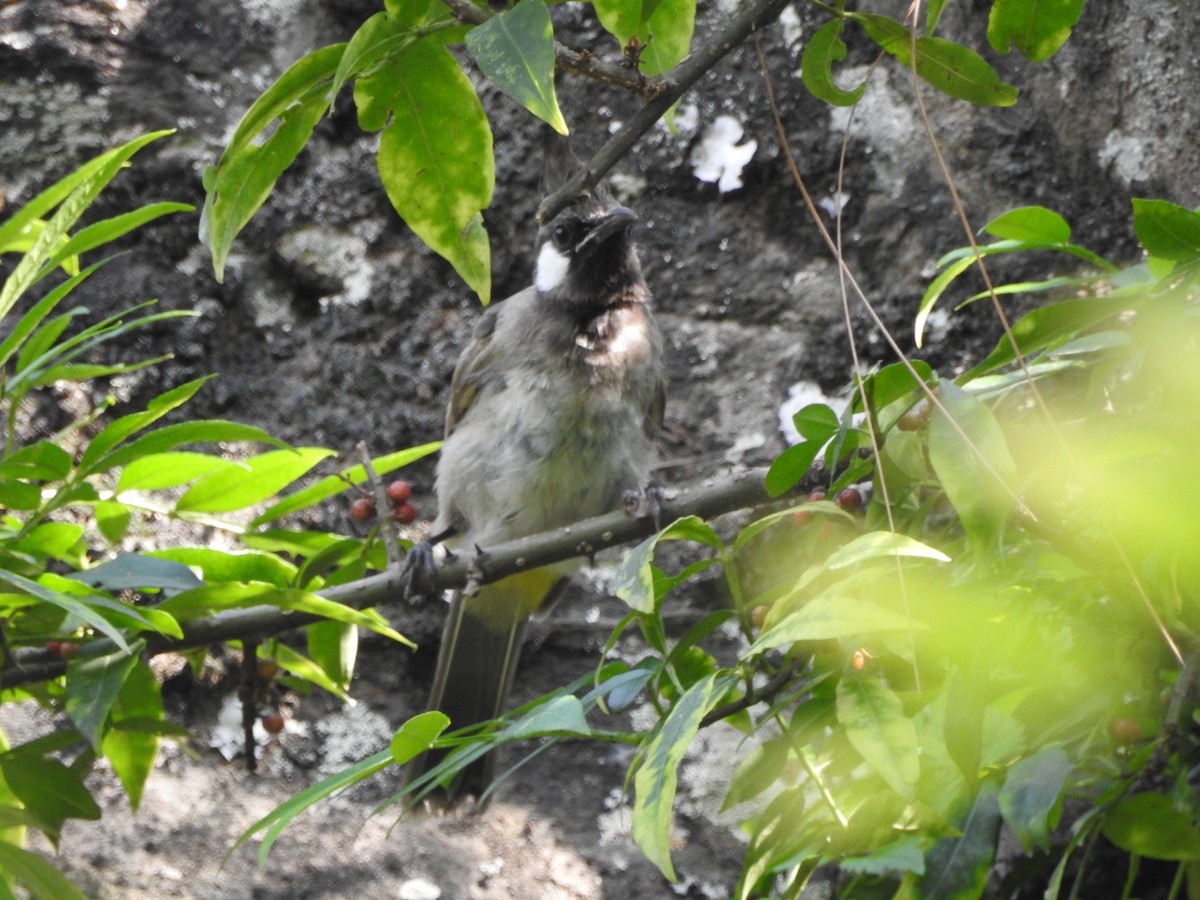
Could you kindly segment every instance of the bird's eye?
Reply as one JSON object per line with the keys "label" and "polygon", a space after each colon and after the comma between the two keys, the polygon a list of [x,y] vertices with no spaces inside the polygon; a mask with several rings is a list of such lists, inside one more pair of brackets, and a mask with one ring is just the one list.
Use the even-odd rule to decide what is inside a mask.
{"label": "bird's eye", "polygon": [[553,228],[553,239],[557,248],[564,250],[573,242],[574,230],[568,224],[560,223]]}

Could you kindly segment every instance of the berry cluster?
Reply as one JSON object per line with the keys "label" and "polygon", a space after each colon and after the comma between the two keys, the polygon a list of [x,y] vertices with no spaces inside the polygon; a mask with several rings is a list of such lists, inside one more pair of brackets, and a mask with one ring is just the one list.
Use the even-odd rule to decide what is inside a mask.
{"label": "berry cluster", "polygon": [[[393,506],[393,516],[398,523],[404,525],[411,524],[417,517],[417,510],[410,501],[412,494],[411,484],[403,480],[395,480],[387,486],[386,493]],[[364,495],[357,498],[350,506],[350,517],[360,522],[370,521],[376,516],[376,508],[374,498],[370,495]]]}

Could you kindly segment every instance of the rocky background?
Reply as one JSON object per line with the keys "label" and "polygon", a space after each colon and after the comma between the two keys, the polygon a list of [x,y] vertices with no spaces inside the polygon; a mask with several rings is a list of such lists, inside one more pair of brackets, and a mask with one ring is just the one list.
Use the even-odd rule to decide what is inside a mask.
{"label": "rocky background", "polygon": [[[309,814],[284,835],[263,872],[244,848],[219,867],[237,834],[301,787],[382,746],[396,723],[420,709],[431,673],[439,610],[395,608],[392,621],[423,644],[419,654],[366,641],[354,708],[315,696],[299,702],[287,733],[267,746],[258,777],[205,748],[227,685],[216,668],[210,684],[173,679],[166,684],[176,717],[196,730],[198,758],[169,747],[136,819],[110,780],[97,776],[105,820],[66,829],[59,863],[95,897],[725,897],[736,879],[741,846],[713,814],[727,773],[710,764],[733,751],[737,737],[706,731],[680,803],[676,887],[668,886],[631,844],[619,798],[626,759],[614,748],[555,747],[510,781],[485,817],[406,821],[366,815],[395,785],[368,785]],[[345,95],[235,246],[221,285],[196,234],[199,214],[164,219],[126,243],[132,252],[91,279],[88,303],[101,315],[149,298],[204,314],[142,335],[124,358],[172,351],[174,360],[108,388],[133,403],[200,373],[221,374],[189,407],[191,416],[219,416],[255,423],[296,444],[329,446],[347,455],[361,439],[377,454],[439,437],[449,374],[478,305],[447,265],[422,247],[391,210],[374,172],[374,136],[360,133]],[[789,399],[843,391],[850,357],[836,270],[787,173],[752,45],[737,49],[683,100],[676,132],[653,130],[613,174],[616,193],[639,212],[643,262],[666,336],[672,388],[662,480],[668,484],[768,460],[783,447],[779,412]],[[0,218],[90,156],[139,133],[171,126],[178,133],[142,152],[106,193],[95,214],[111,215],[158,199],[203,203],[200,178],[249,104],[294,58],[346,37],[381,4],[364,0],[7,0],[0,5]],[[1128,209],[1131,195],[1200,204],[1200,20],[1167,0],[1128,5],[1091,0],[1071,41],[1049,63],[1034,65],[987,51],[983,34],[989,2],[965,0],[946,9],[943,28],[984,52],[1022,94],[1015,108],[979,109],[921,91],[974,227],[1015,206],[1039,202],[1066,215],[1081,243],[1120,262],[1137,258]],[[842,204],[845,253],[863,288],[903,347],[912,350],[911,319],[938,255],[966,242],[915,106],[909,73],[884,63],[852,120],[840,195],[837,169],[848,117],[811,99],[797,75],[804,39],[821,21],[817,8],[798,1],[761,37],[787,133],[809,187],[827,216]],[[542,126],[495,89],[480,88],[496,135],[497,190],[485,222],[492,236],[495,298],[520,290],[530,278]],[[581,589],[526,661],[517,690],[523,700],[588,670],[619,609]],[[560,100],[582,157],[636,109],[636,99],[571,77],[559,83]],[[999,333],[991,309],[980,303],[940,319],[922,356],[951,374],[992,347]],[[697,179],[696,155],[709,136],[738,129],[745,167],[723,186]],[[553,8],[560,40],[614,58],[620,51],[578,3]],[[90,399],[64,393],[34,412],[33,426],[51,430]],[[868,361],[890,358],[860,307],[851,305],[856,336]],[[996,268],[997,280],[1059,272],[1064,260],[1049,257]],[[736,7],[736,0],[702,3],[697,42]],[[875,59],[866,45],[851,46],[846,81],[860,81]],[[432,514],[430,464],[411,471],[422,513]],[[703,586],[681,601],[680,615],[721,601]],[[6,711],[5,731],[36,729],[36,716]],[[313,524],[352,528],[341,508]],[[906,4],[879,1],[873,9],[900,17]]]}

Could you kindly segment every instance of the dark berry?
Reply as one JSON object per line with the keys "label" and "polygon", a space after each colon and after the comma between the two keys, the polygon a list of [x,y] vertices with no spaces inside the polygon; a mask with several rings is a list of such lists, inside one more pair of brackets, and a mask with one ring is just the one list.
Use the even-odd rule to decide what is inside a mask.
{"label": "dark berry", "polygon": [[395,506],[394,511],[394,517],[397,522],[403,525],[411,524],[417,517],[417,511],[411,503],[407,502],[403,502]]}
{"label": "dark berry", "polygon": [[409,482],[402,480],[397,480],[390,483],[387,487],[387,497],[395,504],[400,504],[410,500],[412,493],[412,488]]}
{"label": "dark berry", "polygon": [[350,516],[355,520],[361,522],[366,522],[373,518],[375,514],[375,506],[373,500],[369,497],[364,496],[358,498],[351,504],[350,511]]}

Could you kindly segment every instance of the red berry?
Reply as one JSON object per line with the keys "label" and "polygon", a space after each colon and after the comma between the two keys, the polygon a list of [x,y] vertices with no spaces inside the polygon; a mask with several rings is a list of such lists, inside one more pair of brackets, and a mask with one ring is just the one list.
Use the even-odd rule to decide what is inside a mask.
{"label": "red berry", "polygon": [[866,653],[861,649],[855,651],[852,657],[852,667],[857,671],[861,671],[864,669],[866,662]]}
{"label": "red berry", "polygon": [[417,511],[411,503],[407,502],[402,502],[394,507],[393,515],[396,521],[403,525],[411,524],[417,517]]}
{"label": "red berry", "polygon": [[[797,510],[793,515],[793,520],[798,524],[805,524],[813,520],[814,514],[811,510]],[[826,491],[817,489],[810,492],[808,499],[811,502],[820,501],[826,499]]]}
{"label": "red berry", "polygon": [[844,510],[849,511],[855,511],[862,507],[862,494],[855,488],[846,488],[838,494],[835,501],[838,506]]}
{"label": "red berry", "polygon": [[404,503],[410,499],[412,495],[412,488],[409,482],[402,480],[397,480],[390,483],[387,487],[387,496],[393,503],[398,504]]}
{"label": "red berry", "polygon": [[279,667],[275,660],[267,658],[259,658],[257,661],[257,667],[259,678],[264,681],[269,681],[278,673]]}
{"label": "red berry", "polygon": [[283,731],[285,724],[284,716],[279,711],[273,711],[262,716],[262,723],[265,730],[271,734],[277,734]]}
{"label": "red berry", "polygon": [[1141,727],[1136,721],[1125,718],[1111,720],[1109,727],[1110,733],[1115,741],[1122,744],[1128,744],[1136,742],[1142,739],[1143,735]]}
{"label": "red berry", "polygon": [[79,643],[56,641],[50,641],[45,643],[45,649],[50,653],[63,659],[69,659],[75,654],[79,647]]}
{"label": "red berry", "polygon": [[350,516],[355,520],[361,522],[369,521],[375,514],[375,508],[374,501],[369,497],[364,496],[358,498],[351,504],[350,511]]}

